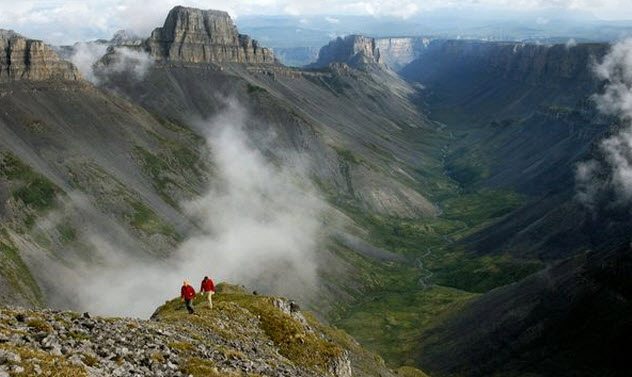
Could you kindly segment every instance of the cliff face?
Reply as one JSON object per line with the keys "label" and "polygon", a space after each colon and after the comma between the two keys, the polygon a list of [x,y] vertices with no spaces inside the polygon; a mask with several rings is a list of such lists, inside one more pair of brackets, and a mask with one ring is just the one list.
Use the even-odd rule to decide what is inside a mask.
{"label": "cliff face", "polygon": [[178,6],[172,9],[169,13],[163,27],[155,29],[146,43],[149,54],[158,60],[167,60],[190,63],[217,63],[224,62],[266,64],[274,64],[276,61],[270,49],[260,47],[256,41],[245,35],[239,34],[228,13],[220,11],[195,9]]}
{"label": "cliff face", "polygon": [[400,37],[396,38],[376,38],[376,46],[379,50],[384,63],[397,72],[423,54],[424,50],[428,47],[431,41],[430,39],[421,37]]}
{"label": "cliff face", "polygon": [[28,80],[39,81],[52,79],[65,80],[76,80],[80,79],[80,75],[76,68],[70,63],[62,60],[59,57],[52,49],[41,41],[28,39],[12,31],[0,30],[0,82],[6,82],[18,80]]}
{"label": "cliff face", "polygon": [[569,82],[578,83],[595,83],[594,76],[590,67],[594,57],[604,56],[610,46],[606,44],[583,44],[570,48],[564,45],[542,45],[518,43],[500,43],[456,40],[442,41],[438,40],[430,43],[418,59],[403,69],[403,75],[408,78],[429,78],[437,72],[448,75],[452,71],[471,74],[494,74],[497,78],[501,78],[521,81],[528,84],[537,84],[552,85]]}
{"label": "cliff face", "polygon": [[345,63],[355,68],[373,64],[382,64],[380,51],[376,45],[375,39],[359,35],[350,35],[344,38],[338,38],[332,41],[327,45],[321,48],[316,62],[309,67],[318,68],[326,67],[333,63]]}

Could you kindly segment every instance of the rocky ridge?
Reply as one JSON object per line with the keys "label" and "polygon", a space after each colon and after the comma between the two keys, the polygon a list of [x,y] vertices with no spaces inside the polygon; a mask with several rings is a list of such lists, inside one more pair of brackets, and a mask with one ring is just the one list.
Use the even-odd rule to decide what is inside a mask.
{"label": "rocky ridge", "polygon": [[48,46],[41,41],[26,38],[14,32],[0,29],[0,69],[0,83],[18,80],[26,80],[39,81],[52,79],[65,80],[79,80],[81,77],[77,69],[71,63],[61,60],[57,54]]}
{"label": "rocky ridge", "polygon": [[86,312],[82,315],[73,312],[48,310],[38,311],[14,308],[0,308],[0,376],[16,375],[135,376],[324,376],[345,377],[369,375],[394,376],[378,357],[360,350],[359,345],[345,334],[322,325],[287,300],[247,294],[237,286],[219,285],[213,310],[208,309],[201,298],[195,302],[197,315],[188,315],[179,300],[170,301],[156,311],[151,320],[92,317]]}

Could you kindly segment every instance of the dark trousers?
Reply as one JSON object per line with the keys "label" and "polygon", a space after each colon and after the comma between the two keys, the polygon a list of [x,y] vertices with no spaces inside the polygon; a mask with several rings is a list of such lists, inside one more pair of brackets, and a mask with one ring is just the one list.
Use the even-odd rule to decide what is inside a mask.
{"label": "dark trousers", "polygon": [[191,304],[192,304],[192,300],[185,300],[185,305],[187,310],[189,314],[193,314],[194,312],[194,310]]}

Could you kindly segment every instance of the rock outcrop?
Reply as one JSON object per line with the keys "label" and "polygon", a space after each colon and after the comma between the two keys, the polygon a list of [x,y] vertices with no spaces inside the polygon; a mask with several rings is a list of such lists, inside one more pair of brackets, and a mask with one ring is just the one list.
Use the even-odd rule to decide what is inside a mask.
{"label": "rock outcrop", "polygon": [[[131,376],[226,376],[241,375],[325,377],[377,376],[395,377],[377,356],[360,348],[352,338],[313,319],[307,319],[283,299],[248,295],[233,287],[219,284],[213,310],[208,309],[200,296],[195,303],[197,315],[188,315],[179,299],[170,301],[156,311],[151,320],[94,317],[66,311],[12,309],[0,307],[0,376],[15,375]],[[295,318],[299,314],[304,323]]]}
{"label": "rock outcrop", "polygon": [[203,10],[179,6],[172,9],[169,13],[163,27],[155,29],[146,43],[148,51],[153,58],[162,61],[169,61],[189,63],[240,63],[263,64],[276,64],[272,50],[259,46],[258,42],[243,34],[239,34],[233,22],[228,13],[214,10]]}
{"label": "rock outcrop", "polygon": [[26,38],[12,31],[0,30],[0,82],[6,82],[20,80],[28,80],[39,81],[55,79],[58,80],[76,80],[80,79],[80,75],[77,69],[71,63],[61,60],[57,54],[48,46],[39,40],[34,40]]}
{"label": "rock outcrop", "polygon": [[344,63],[354,68],[361,68],[370,65],[382,64],[380,51],[376,44],[376,39],[360,35],[350,35],[343,38],[339,37],[320,49],[318,60],[313,64],[308,67],[313,68],[322,68],[334,63]]}

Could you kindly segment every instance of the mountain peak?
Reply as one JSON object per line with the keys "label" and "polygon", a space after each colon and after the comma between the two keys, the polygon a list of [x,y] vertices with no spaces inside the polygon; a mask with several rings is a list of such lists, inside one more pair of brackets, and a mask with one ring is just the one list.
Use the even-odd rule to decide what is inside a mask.
{"label": "mountain peak", "polygon": [[228,12],[220,10],[209,9],[205,10],[197,8],[178,5],[174,7],[170,10],[169,15],[197,14],[204,14],[213,16],[218,17],[231,18]]}
{"label": "mountain peak", "polygon": [[67,80],[76,80],[80,79],[80,75],[77,69],[71,63],[61,60],[57,54],[48,46],[39,40],[29,39],[11,30],[6,30],[0,29],[0,49],[3,53],[0,57],[0,82],[4,82],[20,80],[25,80],[40,81],[52,79]]}
{"label": "mountain peak", "polygon": [[245,35],[239,34],[230,16],[227,12],[215,10],[205,10],[180,6],[176,6],[169,13],[162,27],[154,29],[147,43],[150,54],[159,60],[168,60],[189,63],[220,63],[224,62],[235,63],[271,64],[277,63],[270,49],[260,47],[256,41]]}
{"label": "mountain peak", "polygon": [[12,30],[2,29],[0,29],[0,38],[6,38],[17,37],[21,37],[21,35]]}
{"label": "mountain peak", "polygon": [[115,32],[108,44],[119,46],[124,45],[140,45],[144,40],[143,38],[128,30],[122,29]]}
{"label": "mountain peak", "polygon": [[333,63],[345,63],[352,67],[357,68],[363,67],[370,65],[382,64],[382,60],[380,52],[376,45],[375,39],[367,36],[353,34],[345,37],[339,37],[320,49],[317,62],[311,66],[318,68],[325,67]]}

